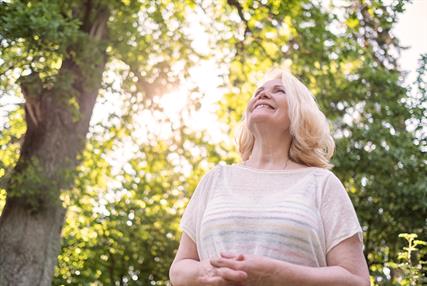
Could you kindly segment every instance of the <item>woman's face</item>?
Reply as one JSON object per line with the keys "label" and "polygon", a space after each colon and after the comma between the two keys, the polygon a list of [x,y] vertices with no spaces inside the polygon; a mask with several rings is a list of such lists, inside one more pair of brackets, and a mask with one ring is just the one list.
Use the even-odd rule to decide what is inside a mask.
{"label": "woman's face", "polygon": [[270,128],[276,131],[285,131],[289,129],[288,103],[286,94],[281,79],[274,79],[266,82],[255,91],[254,95],[249,102],[247,108],[246,112],[248,127],[251,132],[258,128]]}

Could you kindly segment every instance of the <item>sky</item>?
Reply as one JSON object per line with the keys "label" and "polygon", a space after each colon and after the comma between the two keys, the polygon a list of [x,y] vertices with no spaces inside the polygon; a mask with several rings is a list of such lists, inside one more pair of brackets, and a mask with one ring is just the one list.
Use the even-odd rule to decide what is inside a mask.
{"label": "sky", "polygon": [[412,4],[408,6],[405,12],[401,14],[397,25],[395,26],[394,31],[395,35],[399,38],[402,45],[411,47],[407,50],[403,51],[400,59],[400,63],[404,71],[405,70],[410,71],[409,78],[414,78],[414,76],[417,64],[417,60],[420,54],[427,53],[427,0],[414,0]]}

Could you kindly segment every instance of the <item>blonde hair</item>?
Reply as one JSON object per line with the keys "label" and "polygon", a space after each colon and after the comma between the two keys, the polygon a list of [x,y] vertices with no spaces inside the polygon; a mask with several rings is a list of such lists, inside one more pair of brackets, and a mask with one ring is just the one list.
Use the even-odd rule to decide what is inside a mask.
{"label": "blonde hair", "polygon": [[[328,121],[325,116],[319,108],[313,96],[306,86],[302,83],[286,69],[276,69],[266,74],[263,81],[270,79],[281,79],[288,101],[288,114],[290,122],[289,130],[292,137],[288,156],[292,161],[306,165],[330,169],[333,165],[329,161],[333,154],[335,147],[334,141],[330,133]],[[248,128],[246,114],[244,114],[241,124],[238,144],[240,155],[243,161],[247,160],[251,154],[255,142],[255,138]]]}

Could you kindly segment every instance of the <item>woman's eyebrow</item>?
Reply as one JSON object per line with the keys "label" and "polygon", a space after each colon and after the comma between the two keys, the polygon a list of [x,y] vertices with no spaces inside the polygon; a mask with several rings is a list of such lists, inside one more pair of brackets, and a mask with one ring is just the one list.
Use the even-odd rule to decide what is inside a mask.
{"label": "woman's eyebrow", "polygon": [[284,89],[284,86],[282,85],[276,85],[272,87],[274,88],[272,89],[279,88]]}

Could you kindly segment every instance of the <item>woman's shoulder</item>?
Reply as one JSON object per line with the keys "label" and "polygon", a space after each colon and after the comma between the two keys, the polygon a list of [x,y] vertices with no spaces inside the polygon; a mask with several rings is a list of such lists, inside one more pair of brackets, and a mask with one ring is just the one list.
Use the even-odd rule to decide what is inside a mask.
{"label": "woman's shoulder", "polygon": [[341,181],[338,177],[333,170],[324,168],[316,167],[314,173],[317,178],[323,185],[332,182],[341,182]]}
{"label": "woman's shoulder", "polygon": [[204,171],[203,179],[208,180],[210,180],[217,176],[218,176],[221,171],[223,165],[219,164],[216,164],[209,167],[207,167],[205,173]]}
{"label": "woman's shoulder", "polygon": [[313,167],[313,169],[317,175],[321,176],[326,178],[330,176],[335,176],[334,172],[330,169],[319,167]]}

